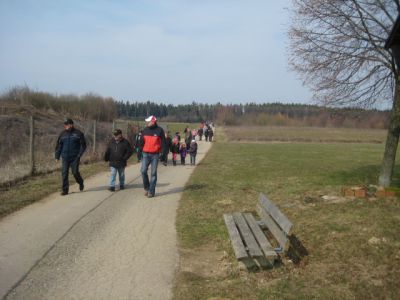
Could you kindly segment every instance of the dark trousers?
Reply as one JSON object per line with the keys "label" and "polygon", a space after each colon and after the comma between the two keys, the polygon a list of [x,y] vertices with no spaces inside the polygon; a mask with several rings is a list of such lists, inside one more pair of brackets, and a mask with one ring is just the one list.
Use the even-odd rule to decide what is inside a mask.
{"label": "dark trousers", "polygon": [[196,161],[196,154],[190,154],[190,163],[191,165],[195,165]]}
{"label": "dark trousers", "polygon": [[69,168],[71,168],[72,173],[75,179],[78,184],[83,184],[83,180],[79,171],[80,158],[76,158],[72,160],[70,159],[63,159],[62,162],[62,190],[66,192],[68,192],[69,188],[69,179],[68,181],[69,173]]}

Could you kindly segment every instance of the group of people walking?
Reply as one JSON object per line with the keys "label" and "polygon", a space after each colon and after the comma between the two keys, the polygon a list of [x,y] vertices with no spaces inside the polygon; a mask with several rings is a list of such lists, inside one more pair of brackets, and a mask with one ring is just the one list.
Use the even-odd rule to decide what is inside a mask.
{"label": "group of people walking", "polygon": [[204,134],[205,141],[208,142],[206,141],[212,142],[214,133],[213,126],[213,125],[214,124],[206,122],[208,123],[201,123],[200,127],[197,132],[200,141],[201,141]]}
{"label": "group of people walking", "polygon": [[[157,119],[154,115],[145,119],[146,127],[141,131],[137,135],[134,146],[137,153],[138,162],[141,162],[141,173],[145,192],[145,196],[150,198],[154,197],[157,180],[157,173],[158,163],[161,162],[166,166],[168,162],[168,155],[170,151],[172,155],[172,164],[176,167],[178,154],[180,158],[181,165],[186,165],[186,157],[188,153],[190,157],[190,165],[195,165],[198,146],[196,139],[197,134],[202,141],[203,126],[208,132],[206,140],[212,141],[212,134],[210,135],[206,125],[202,126],[197,130],[191,130],[187,127],[184,132],[185,138],[181,138],[179,131],[172,137],[157,124]],[[62,191],[61,195],[67,195],[69,192],[68,172],[70,167],[75,180],[79,185],[80,192],[84,190],[84,182],[79,171],[80,158],[86,149],[86,141],[83,133],[74,127],[74,123],[72,119],[66,119],[64,122],[64,130],[60,135],[57,141],[55,152],[55,157],[57,161],[62,157]],[[118,173],[119,187],[122,191],[125,187],[125,170],[128,160],[132,155],[134,150],[128,140],[124,138],[120,129],[113,130],[113,137],[108,145],[103,159],[108,162],[111,170],[109,185],[109,190],[113,192],[116,190],[116,178]],[[150,179],[149,177],[148,170],[151,165]]]}

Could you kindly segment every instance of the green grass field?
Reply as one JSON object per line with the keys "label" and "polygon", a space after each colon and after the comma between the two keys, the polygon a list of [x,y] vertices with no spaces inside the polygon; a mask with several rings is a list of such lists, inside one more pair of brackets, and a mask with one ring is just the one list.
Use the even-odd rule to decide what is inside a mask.
{"label": "green grass field", "polygon": [[295,127],[273,126],[249,126],[247,127],[235,126],[225,128],[226,135],[229,141],[254,142],[276,141],[297,142],[329,142],[352,143],[385,143],[387,131],[385,130],[362,129],[348,128],[330,128],[308,127]]}
{"label": "green grass field", "polygon": [[[177,224],[181,256],[181,264],[175,288],[174,299],[254,299],[400,299],[400,272],[398,266],[400,259],[400,203],[397,198],[377,199],[348,199],[340,197],[341,186],[376,184],[384,148],[384,144],[364,143],[239,143],[216,142],[205,159],[196,169],[185,190],[178,212]],[[240,268],[234,256],[222,216],[225,213],[249,211],[255,213],[259,191],[268,195],[294,223],[294,233],[310,253],[296,266],[285,258],[283,265],[272,270],[250,273]],[[397,187],[400,183],[400,169],[396,168],[393,185]],[[323,200],[322,195],[338,196],[339,201]],[[225,136],[218,141],[227,141]],[[320,132],[315,131],[315,139]]]}

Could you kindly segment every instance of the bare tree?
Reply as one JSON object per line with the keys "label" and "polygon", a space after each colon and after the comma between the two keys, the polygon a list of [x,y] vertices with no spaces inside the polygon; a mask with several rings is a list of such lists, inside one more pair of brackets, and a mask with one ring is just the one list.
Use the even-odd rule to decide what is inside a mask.
{"label": "bare tree", "polygon": [[399,71],[396,67],[392,53],[384,49],[385,43],[397,16],[397,12],[400,8],[398,0],[292,0],[292,22],[289,31],[290,44],[289,53],[291,67],[299,73],[304,83],[313,89],[315,99],[320,103],[332,106],[356,106],[367,107],[387,101],[393,101],[393,105],[379,183],[384,186],[389,186],[392,176],[400,130],[400,84]]}

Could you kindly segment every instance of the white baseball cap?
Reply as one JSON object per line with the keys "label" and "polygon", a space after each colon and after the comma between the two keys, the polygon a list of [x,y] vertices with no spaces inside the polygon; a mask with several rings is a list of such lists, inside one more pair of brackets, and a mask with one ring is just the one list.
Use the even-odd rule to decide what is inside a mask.
{"label": "white baseball cap", "polygon": [[144,120],[147,122],[156,122],[157,120],[155,116],[152,115],[150,116]]}

